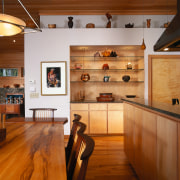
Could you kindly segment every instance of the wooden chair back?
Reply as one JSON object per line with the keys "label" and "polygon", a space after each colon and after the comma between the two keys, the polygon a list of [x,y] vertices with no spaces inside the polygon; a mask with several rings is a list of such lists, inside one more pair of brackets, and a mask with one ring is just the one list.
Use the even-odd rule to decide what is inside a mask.
{"label": "wooden chair back", "polygon": [[79,132],[78,133],[78,140],[76,148],[75,161],[71,163],[69,168],[68,169],[67,174],[68,180],[85,180],[85,177],[88,164],[89,157],[90,157],[94,149],[95,144],[93,139],[87,135],[83,134]]}
{"label": "wooden chair back", "polygon": [[72,121],[77,121],[75,120],[80,121],[81,117],[82,116],[78,114],[74,114],[74,120]]}
{"label": "wooden chair back", "polygon": [[52,108],[32,108],[28,110],[32,110],[33,112],[33,120],[35,121],[39,121],[48,120],[46,119],[53,121],[54,121],[54,111],[58,109]]}
{"label": "wooden chair back", "polygon": [[73,125],[71,131],[71,132],[67,146],[65,149],[66,155],[66,165],[68,166],[69,161],[70,157],[72,159],[73,156],[74,158],[74,154],[73,154],[75,150],[76,142],[77,144],[78,137],[77,133],[79,132],[84,133],[84,132],[86,129],[86,125],[83,123],[76,120],[73,121]]}

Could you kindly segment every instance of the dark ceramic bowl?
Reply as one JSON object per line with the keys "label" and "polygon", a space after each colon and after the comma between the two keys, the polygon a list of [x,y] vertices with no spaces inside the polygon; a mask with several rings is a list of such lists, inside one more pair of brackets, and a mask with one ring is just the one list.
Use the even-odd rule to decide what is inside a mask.
{"label": "dark ceramic bowl", "polygon": [[100,93],[100,97],[105,98],[106,98],[109,97],[107,98],[112,97],[112,93]]}
{"label": "dark ceramic bowl", "polygon": [[135,98],[137,96],[135,95],[126,95],[127,98]]}
{"label": "dark ceramic bowl", "polygon": [[128,75],[124,75],[122,78],[122,79],[124,82],[128,82],[130,80],[130,76]]}

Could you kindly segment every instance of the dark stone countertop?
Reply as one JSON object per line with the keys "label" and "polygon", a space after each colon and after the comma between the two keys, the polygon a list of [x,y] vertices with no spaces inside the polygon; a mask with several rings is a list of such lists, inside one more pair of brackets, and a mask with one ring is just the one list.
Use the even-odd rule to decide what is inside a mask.
{"label": "dark stone countertop", "polygon": [[123,101],[121,100],[117,101],[105,102],[99,102],[95,100],[87,100],[83,101],[70,101],[70,103],[123,103]]}
{"label": "dark stone countertop", "polygon": [[166,103],[156,102],[152,102],[152,104],[149,104],[147,100],[138,98],[123,98],[122,100],[126,102],[127,102],[141,106],[158,112],[165,114],[169,116],[173,116],[172,117],[180,119],[180,106],[179,104],[173,105]]}

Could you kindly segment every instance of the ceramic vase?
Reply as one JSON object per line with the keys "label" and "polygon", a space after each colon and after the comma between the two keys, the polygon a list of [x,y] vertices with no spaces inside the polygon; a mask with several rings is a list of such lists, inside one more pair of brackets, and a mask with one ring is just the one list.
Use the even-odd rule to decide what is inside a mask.
{"label": "ceramic vase", "polygon": [[150,28],[151,24],[151,19],[147,19],[147,28]]}
{"label": "ceramic vase", "polygon": [[74,17],[68,17],[69,21],[68,22],[68,27],[71,28],[73,27],[73,20],[72,22],[73,18]]}

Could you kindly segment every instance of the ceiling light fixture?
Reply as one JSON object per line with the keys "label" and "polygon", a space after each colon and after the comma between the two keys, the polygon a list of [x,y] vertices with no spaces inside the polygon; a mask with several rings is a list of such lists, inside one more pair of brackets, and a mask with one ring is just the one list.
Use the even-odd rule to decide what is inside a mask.
{"label": "ceiling light fixture", "polygon": [[25,33],[38,32],[38,31],[40,32],[42,31],[37,24],[25,7],[20,0],[17,0],[22,7],[25,11],[36,26],[36,28],[27,27],[25,22],[22,20],[16,17],[10,15],[4,14],[4,0],[2,0],[2,14],[0,14],[0,36],[12,36],[20,33],[25,34]]}

